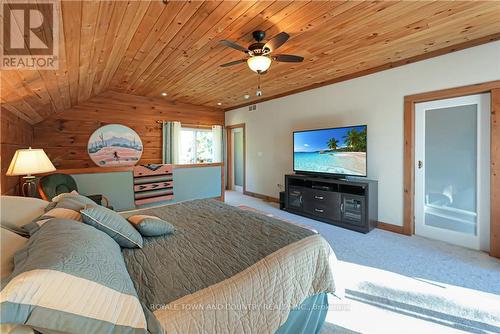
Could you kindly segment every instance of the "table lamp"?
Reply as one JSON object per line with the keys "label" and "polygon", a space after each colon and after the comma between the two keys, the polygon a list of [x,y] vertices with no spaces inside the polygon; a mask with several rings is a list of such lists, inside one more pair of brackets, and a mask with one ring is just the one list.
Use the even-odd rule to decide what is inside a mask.
{"label": "table lamp", "polygon": [[23,175],[24,182],[22,186],[22,192],[23,196],[34,197],[36,190],[35,177],[31,174],[35,174],[55,171],[56,169],[46,154],[43,149],[32,149],[31,147],[28,149],[20,149],[16,151],[8,169],[6,173],[7,176],[16,176]]}

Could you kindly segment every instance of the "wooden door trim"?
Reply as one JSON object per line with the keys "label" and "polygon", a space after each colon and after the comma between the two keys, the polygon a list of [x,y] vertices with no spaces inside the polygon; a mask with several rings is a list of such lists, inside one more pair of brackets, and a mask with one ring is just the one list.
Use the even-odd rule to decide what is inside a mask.
{"label": "wooden door trim", "polygon": [[226,190],[232,190],[233,178],[233,158],[231,154],[232,148],[232,130],[236,128],[242,128],[243,134],[243,194],[247,193],[246,192],[246,128],[245,123],[241,123],[237,124],[231,125],[226,126],[226,136],[227,148],[226,152],[227,162],[227,183]]}
{"label": "wooden door trim", "polygon": [[490,157],[491,161],[490,176],[490,255],[495,257],[500,258],[500,115],[500,80],[483,83],[405,96],[404,101],[404,188],[403,233],[407,235],[414,235],[414,220],[415,206],[414,202],[415,180],[414,170],[415,156],[415,104],[418,103],[455,97],[485,93],[491,93],[491,146]]}

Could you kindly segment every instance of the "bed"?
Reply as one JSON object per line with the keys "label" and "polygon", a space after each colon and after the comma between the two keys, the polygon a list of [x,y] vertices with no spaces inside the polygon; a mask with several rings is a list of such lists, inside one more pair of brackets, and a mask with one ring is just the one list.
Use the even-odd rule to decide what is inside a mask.
{"label": "bed", "polygon": [[[123,259],[140,301],[153,314],[155,319],[166,333],[317,333],[325,320],[328,305],[327,294],[342,295],[335,283],[336,258],[328,243],[318,234],[308,229],[250,211],[244,211],[215,200],[195,200],[165,206],[121,213],[125,218],[135,214],[154,215],[172,223],[175,227],[175,233],[165,236],[144,238],[143,248],[121,249]],[[15,224],[10,217],[9,225]]]}

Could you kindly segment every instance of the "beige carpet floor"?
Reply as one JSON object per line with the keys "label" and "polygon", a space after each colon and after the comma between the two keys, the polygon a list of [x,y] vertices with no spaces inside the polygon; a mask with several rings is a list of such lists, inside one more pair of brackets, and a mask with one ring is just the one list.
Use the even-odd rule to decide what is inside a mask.
{"label": "beige carpet floor", "polygon": [[234,192],[226,192],[226,202],[246,210],[250,210],[316,230],[328,241],[339,259],[339,281],[346,289],[346,298],[341,300],[331,297],[328,315],[321,333],[450,333],[500,333],[500,261],[483,253],[416,236],[409,237],[377,229],[367,234],[358,233],[278,210],[276,203],[270,203]]}

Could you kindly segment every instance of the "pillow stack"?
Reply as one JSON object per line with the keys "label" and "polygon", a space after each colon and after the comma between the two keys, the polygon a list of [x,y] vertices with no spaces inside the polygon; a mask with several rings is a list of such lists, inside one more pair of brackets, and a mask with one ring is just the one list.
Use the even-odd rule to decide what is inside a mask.
{"label": "pillow stack", "polygon": [[15,270],[3,284],[0,301],[1,317],[0,324],[23,324],[43,333],[135,333],[161,332],[161,327],[147,315],[147,309],[143,309],[123,259],[120,247],[109,236],[90,226],[71,220],[55,218],[45,223],[29,240],[26,246],[15,255]]}
{"label": "pillow stack", "polygon": [[[153,334],[165,332],[149,309],[141,303],[127,270],[120,247],[130,248],[143,247],[143,236],[154,236],[174,232],[174,226],[156,217],[139,215],[130,217],[130,222],[117,213],[99,205],[87,198],[76,193],[58,195],[45,209],[45,213],[22,228],[30,234],[30,239],[2,232],[2,244],[9,244],[12,253],[17,250],[14,259],[14,268],[2,262],[2,269],[9,270],[2,284],[0,299],[0,331],[12,328],[33,329],[43,333],[115,333]],[[8,243],[3,239],[9,237]]]}
{"label": "pillow stack", "polygon": [[62,197],[56,202],[51,202],[46,208],[44,214],[36,218],[31,222],[23,226],[22,229],[30,234],[28,235],[33,235],[41,226],[49,220],[55,218],[67,219],[79,221],[82,221],[80,210],[84,209],[87,205],[85,200],[83,200],[84,196],[78,195],[77,194],[78,198],[74,196],[66,198]]}
{"label": "pillow stack", "polygon": [[55,218],[66,219],[77,221],[90,225],[107,234],[117,242],[121,247],[130,248],[143,247],[143,237],[153,237],[172,233],[176,230],[173,225],[157,217],[148,215],[134,215],[129,217],[128,221],[116,212],[112,210],[99,205],[88,198],[75,192],[57,195],[53,200],[46,208],[44,214],[38,217],[28,224],[25,225],[21,228],[31,236],[44,224],[50,220]]}

